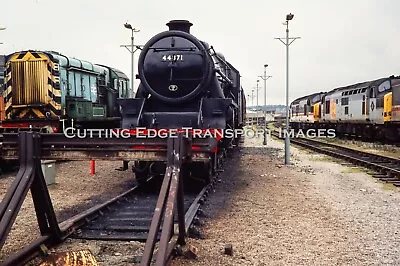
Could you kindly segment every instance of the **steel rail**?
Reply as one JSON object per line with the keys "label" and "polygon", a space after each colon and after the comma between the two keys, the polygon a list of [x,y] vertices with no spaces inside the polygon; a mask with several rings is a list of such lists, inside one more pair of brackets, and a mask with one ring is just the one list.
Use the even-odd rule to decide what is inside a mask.
{"label": "steel rail", "polygon": [[[292,138],[292,143],[336,158],[343,159],[354,164],[363,166],[381,173],[380,175],[374,175],[384,182],[392,184],[396,186],[400,186],[400,159],[395,158],[349,148],[344,146],[306,138]],[[281,137],[275,133],[271,134],[279,139]]]}
{"label": "steel rail", "polygon": [[[29,174],[32,185],[32,194],[42,235],[31,243],[24,247],[18,252],[13,254],[4,260],[1,265],[19,265],[33,258],[42,250],[43,244],[47,247],[54,247],[63,242],[75,232],[86,224],[93,220],[105,209],[137,190],[138,185],[121,194],[103,203],[97,205],[60,223],[56,221],[52,205],[45,186],[43,174],[39,170],[38,166],[40,162],[41,155],[46,149],[46,139],[42,138],[44,134],[34,133],[24,133],[22,139],[26,139],[34,143],[26,146],[22,142],[8,141],[7,144],[12,146],[18,143],[22,143],[22,161],[27,160],[28,166],[33,163],[36,171]],[[182,161],[193,161],[194,151],[191,150],[192,140],[187,143],[187,139],[180,138],[179,141],[175,141],[173,153],[170,150],[172,146],[168,144],[168,152],[163,156],[169,160],[175,160],[173,164],[175,168],[171,176],[175,183],[174,188],[169,188],[169,194],[173,195],[175,190],[179,187],[181,188],[176,195],[169,200],[167,207],[169,215],[165,214],[164,223],[168,220],[166,228],[171,227],[172,235],[168,234],[168,229],[162,238],[164,247],[162,254],[157,254],[161,261],[168,261],[173,253],[174,249],[177,244],[184,244],[184,237],[193,221],[201,203],[209,189],[215,181],[206,187],[202,189],[191,204],[187,211],[183,214],[183,195],[182,182],[176,183],[176,179],[180,170]],[[1,207],[3,208],[11,202],[17,201],[20,205],[27,191],[25,185],[20,185],[20,181],[17,178],[15,187],[19,189],[24,189],[25,193],[19,193],[14,189],[10,189],[10,200],[3,201]],[[173,233],[175,223],[171,219],[174,213],[172,210],[176,207],[178,208],[178,221],[179,233],[175,243],[173,240],[177,237]],[[38,211],[37,207],[45,203],[43,210]],[[7,220],[9,224],[16,218],[11,218]],[[24,156],[24,150],[28,151],[26,159]],[[174,207],[176,199],[178,199],[178,204]],[[18,210],[12,212],[15,217]],[[30,169],[22,165],[22,169]],[[35,163],[30,162],[32,157]],[[35,154],[30,154],[33,150]],[[168,143],[172,141],[168,139]],[[83,150],[80,146],[79,150]],[[6,230],[3,234],[7,234]]]}

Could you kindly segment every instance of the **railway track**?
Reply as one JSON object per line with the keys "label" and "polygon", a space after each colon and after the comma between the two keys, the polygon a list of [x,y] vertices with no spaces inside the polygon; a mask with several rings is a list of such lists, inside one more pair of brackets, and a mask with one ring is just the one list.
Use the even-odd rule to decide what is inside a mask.
{"label": "railway track", "polygon": [[[147,239],[159,194],[161,186],[160,178],[156,178],[149,181],[149,182],[136,187],[128,193],[121,196],[117,199],[103,206],[84,218],[86,223],[78,229],[71,237],[75,238],[93,240],[115,240],[144,241]],[[187,186],[184,187],[184,205],[187,224],[189,227],[192,222],[200,205],[199,201],[203,198],[205,192],[208,190],[209,186],[197,184],[197,191]]]}
{"label": "railway track", "polygon": [[[176,246],[185,245],[185,239],[200,207],[208,193],[215,183],[227,156],[227,150],[222,148],[212,157],[205,157],[213,147],[208,140],[187,138],[182,133],[176,138],[169,138],[165,140],[153,140],[146,143],[157,147],[157,154],[151,149],[140,148],[130,148],[124,153],[114,153],[116,144],[123,145],[130,147],[141,140],[121,140],[105,141],[98,143],[95,151],[88,151],[86,147],[93,150],[91,142],[100,142],[96,139],[80,140],[71,144],[72,148],[66,150],[63,136],[59,142],[47,139],[57,137],[53,135],[41,135],[35,132],[27,132],[18,136],[10,135],[10,139],[6,141],[8,149],[3,148],[11,154],[11,158],[15,158],[15,150],[20,158],[20,168],[0,205],[0,212],[2,216],[0,220],[0,245],[4,243],[12,226],[29,189],[33,197],[38,224],[41,231],[41,236],[4,260],[1,265],[22,265],[38,255],[43,247],[52,248],[62,243],[68,238],[94,239],[105,240],[126,240],[146,241],[143,255],[141,261],[141,265],[150,265],[156,255],[156,265],[163,265],[171,259]],[[134,160],[142,159],[144,155],[157,160],[164,160],[166,164],[165,176],[148,177],[148,181],[134,187],[114,198],[93,207],[61,223],[58,223],[40,166],[40,159],[45,158],[44,152],[56,152],[62,150],[62,156],[69,152],[68,158],[84,159],[90,157],[121,159],[130,158]],[[190,172],[187,168],[192,162],[197,162],[206,159],[217,168],[209,174],[211,181],[206,186],[204,177],[197,180],[189,176]],[[84,152],[82,158],[77,156],[77,152]],[[117,151],[124,150],[120,146]],[[51,147],[47,149],[48,142]],[[193,151],[194,146],[197,150]]]}
{"label": "railway track", "polygon": [[[69,237],[77,239],[98,240],[107,240],[138,241],[143,242],[147,240],[151,226],[152,218],[154,214],[162,182],[161,178],[152,178],[146,183],[138,185],[115,197],[105,202],[95,206],[61,223],[60,228],[64,231],[70,231]],[[185,227],[186,233],[190,233],[191,227],[196,219],[199,210],[210,190],[215,185],[218,174],[217,172],[209,184],[205,185],[197,181],[191,181],[184,189]],[[21,261],[20,257],[12,256],[2,262],[2,265],[18,265]],[[161,230],[160,225],[157,235],[157,240],[160,240]],[[193,182],[197,183],[196,189],[193,189]],[[178,220],[174,219],[175,227]],[[52,245],[47,246],[52,248]]]}
{"label": "railway track", "polygon": [[[395,158],[385,156],[362,151],[357,150],[346,147],[343,146],[305,138],[295,138],[291,139],[291,143],[325,154],[333,157],[342,159],[353,164],[362,166],[370,169],[376,172],[371,176],[384,182],[392,184],[395,186],[400,187],[400,160]],[[275,131],[272,135],[281,139],[281,138]]]}

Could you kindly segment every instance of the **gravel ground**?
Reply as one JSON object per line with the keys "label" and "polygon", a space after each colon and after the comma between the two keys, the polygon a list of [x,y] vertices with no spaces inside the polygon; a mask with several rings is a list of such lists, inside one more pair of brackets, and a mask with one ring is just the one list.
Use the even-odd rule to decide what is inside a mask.
{"label": "gravel ground", "polygon": [[[397,189],[377,183],[362,171],[357,171],[328,160],[322,155],[315,155],[292,148],[293,165],[288,167],[280,165],[283,160],[282,142],[270,140],[266,149],[261,146],[261,139],[249,139],[242,151],[242,157],[234,164],[239,167],[230,170],[230,178],[223,181],[205,206],[206,212],[205,224],[201,229],[203,239],[190,239],[189,244],[198,248],[198,260],[190,260],[182,257],[174,261],[174,265],[400,265],[400,259],[398,255],[400,239],[398,222],[400,218],[399,210],[400,202],[400,195]],[[233,256],[225,255],[223,251],[226,244],[233,244]]]}
{"label": "gravel ground", "polygon": [[[194,260],[180,257],[173,261],[173,265],[399,265],[398,248],[399,244],[400,196],[399,190],[377,182],[360,169],[343,166],[322,155],[317,155],[294,148],[291,149],[293,165],[287,167],[281,164],[283,160],[282,141],[269,140],[267,149],[261,145],[262,139],[247,139],[244,146],[229,163],[232,167],[227,166],[222,179],[203,207],[206,217],[202,219],[204,224],[200,229],[201,239],[188,238],[188,244],[198,248],[198,258]],[[124,189],[131,180],[130,176],[121,171],[99,177],[88,176],[81,171],[89,166],[82,163],[81,167],[70,167],[59,165],[65,169],[65,179],[57,194],[59,199],[55,205],[65,213],[76,212],[77,208],[71,207],[79,201],[86,206],[105,198],[113,184],[114,192]],[[94,254],[100,265],[134,265],[143,251],[143,243],[133,242],[115,242],[68,240],[56,252],[88,249]],[[223,251],[226,244],[233,244],[233,256],[225,255]],[[105,173],[120,165],[106,162],[103,169]],[[96,184],[95,180],[102,183]]]}
{"label": "gravel ground", "polygon": [[[56,184],[52,185],[48,187],[59,222],[64,220],[84,210],[116,195],[125,190],[133,184],[133,176],[131,171],[122,172],[114,170],[122,165],[122,162],[108,161],[96,161],[96,175],[89,175],[89,169],[90,163],[85,161],[80,162],[69,162],[57,163],[56,167],[57,171],[56,180]],[[10,233],[6,241],[5,245],[0,252],[0,262],[5,257],[18,250],[25,245],[38,237],[40,234],[35,216],[33,202],[30,193],[28,193]],[[0,180],[0,197],[2,198],[11,184],[16,173],[12,173],[2,177]]]}

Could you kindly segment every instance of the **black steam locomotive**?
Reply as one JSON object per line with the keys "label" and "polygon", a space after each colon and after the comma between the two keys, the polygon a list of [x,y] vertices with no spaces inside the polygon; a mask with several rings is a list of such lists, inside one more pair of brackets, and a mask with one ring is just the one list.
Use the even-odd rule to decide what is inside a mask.
{"label": "black steam locomotive", "polygon": [[[122,129],[134,129],[140,127],[155,129],[178,129],[182,128],[205,129],[239,129],[245,124],[245,95],[241,86],[239,71],[226,61],[223,55],[216,53],[213,47],[190,34],[190,28],[193,24],[185,20],[174,20],[167,23],[169,30],[156,35],[147,42],[141,53],[138,64],[138,77],[141,81],[134,99],[123,99],[119,101],[122,118]],[[166,166],[161,163],[142,161],[135,163],[134,170],[137,180],[144,178],[152,173],[162,173]],[[191,165],[192,174],[202,178],[208,178],[215,165]],[[224,138],[218,142],[221,149],[232,147],[237,139],[231,138]]]}

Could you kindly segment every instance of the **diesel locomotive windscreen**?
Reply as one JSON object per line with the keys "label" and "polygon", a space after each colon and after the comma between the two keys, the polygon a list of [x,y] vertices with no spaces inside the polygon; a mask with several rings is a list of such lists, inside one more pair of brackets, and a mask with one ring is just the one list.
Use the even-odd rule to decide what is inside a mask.
{"label": "diesel locomotive windscreen", "polygon": [[392,82],[392,104],[395,105],[400,105],[400,79],[394,79],[390,82]]}

